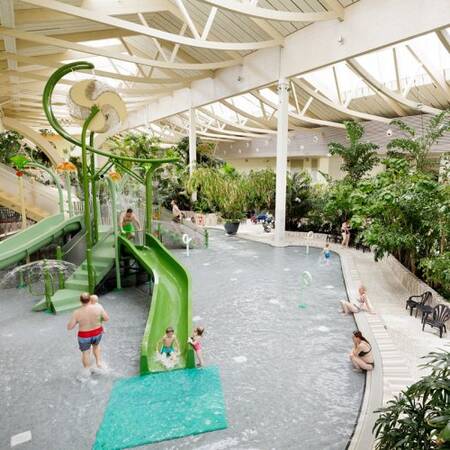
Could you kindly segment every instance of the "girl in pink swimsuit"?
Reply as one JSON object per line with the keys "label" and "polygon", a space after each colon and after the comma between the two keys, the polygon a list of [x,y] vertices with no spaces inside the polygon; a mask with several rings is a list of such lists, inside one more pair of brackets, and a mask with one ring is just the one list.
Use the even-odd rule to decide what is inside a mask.
{"label": "girl in pink swimsuit", "polygon": [[204,328],[202,327],[195,327],[193,336],[189,338],[188,343],[191,344],[196,354],[198,361],[198,366],[201,367],[205,364],[204,363],[202,353],[202,349],[201,338],[204,332]]}

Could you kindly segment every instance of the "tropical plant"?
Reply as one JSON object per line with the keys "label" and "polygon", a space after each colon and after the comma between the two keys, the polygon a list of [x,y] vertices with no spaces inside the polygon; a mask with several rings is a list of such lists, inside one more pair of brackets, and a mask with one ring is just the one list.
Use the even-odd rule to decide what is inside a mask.
{"label": "tropical plant", "polygon": [[202,197],[207,204],[211,211],[218,212],[226,222],[235,222],[240,220],[244,217],[244,213],[246,209],[246,200],[247,196],[245,179],[240,175],[236,173],[230,173],[222,169],[218,170],[213,168],[200,167],[193,172],[187,183],[187,188],[189,192],[197,191]]}
{"label": "tropical plant", "polygon": [[11,165],[11,157],[20,154],[31,160],[50,167],[50,162],[46,156],[39,147],[32,147],[26,142],[21,134],[15,131],[6,130],[8,131],[0,132],[0,163],[7,165]]}
{"label": "tropical plant", "polygon": [[420,171],[426,171],[430,169],[431,165],[429,156],[432,146],[435,145],[444,134],[450,131],[450,108],[432,117],[420,135],[417,130],[398,119],[393,120],[390,124],[394,125],[405,134],[405,136],[393,139],[387,146],[390,151],[399,154],[405,155],[412,163],[415,168]]}
{"label": "tropical plant", "polygon": [[259,212],[264,210],[273,211],[275,207],[275,195],[276,179],[275,172],[271,169],[262,169],[264,170],[251,171],[245,178],[247,198],[247,209]]}
{"label": "tropical plant", "polygon": [[287,176],[286,203],[286,225],[287,229],[297,229],[301,219],[306,216],[311,206],[310,200],[311,184],[311,177],[306,171],[300,171],[302,172],[288,173]]}
{"label": "tropical plant", "polygon": [[346,178],[352,182],[355,183],[364,177],[378,163],[379,159],[376,152],[379,147],[376,144],[368,142],[360,142],[364,134],[364,129],[362,125],[354,121],[345,121],[346,134],[350,145],[346,147],[340,143],[332,142],[328,144],[329,151],[331,155],[339,155],[343,160],[341,168],[346,174]]}
{"label": "tropical plant", "polygon": [[442,352],[433,352],[423,358],[429,361],[421,367],[431,373],[412,385],[388,402],[387,406],[377,411],[380,415],[377,419],[373,430],[376,437],[376,450],[390,450],[394,449],[405,450],[421,450],[450,449],[450,352],[440,351]]}
{"label": "tropical plant", "polygon": [[443,253],[421,259],[419,266],[422,270],[426,282],[430,284],[446,296],[450,296],[450,251],[446,251]]}

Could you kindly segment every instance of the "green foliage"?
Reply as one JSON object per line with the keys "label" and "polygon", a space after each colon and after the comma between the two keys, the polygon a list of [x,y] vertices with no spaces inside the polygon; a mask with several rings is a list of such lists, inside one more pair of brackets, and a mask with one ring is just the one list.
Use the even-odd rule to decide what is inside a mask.
{"label": "green foliage", "polygon": [[431,353],[425,357],[428,361],[423,367],[431,373],[403,391],[392,400],[388,402],[386,407],[378,411],[380,414],[374,426],[374,432],[377,439],[376,450],[389,450],[393,449],[406,450],[421,449],[419,450],[450,449],[450,352],[441,351]]}
{"label": "green foliage", "polygon": [[442,136],[450,130],[450,110],[446,110],[431,118],[426,125],[423,132],[419,136],[415,129],[398,119],[392,121],[391,124],[396,126],[406,136],[393,139],[387,146],[390,151],[406,156],[411,162],[413,167],[420,171],[429,171],[431,167],[429,156],[432,146],[436,144]]}
{"label": "green foliage", "polygon": [[50,167],[50,162],[43,152],[37,147],[33,147],[29,145],[24,141],[24,137],[19,133],[15,131],[8,131],[0,132],[0,163],[11,166],[12,164],[11,158],[19,154],[22,155],[31,160],[45,165]]}
{"label": "green foliage", "polygon": [[364,134],[364,129],[361,124],[354,121],[345,121],[344,124],[346,128],[347,138],[351,144],[347,147],[339,143],[333,142],[328,145],[329,151],[331,155],[339,155],[343,160],[341,168],[346,174],[346,178],[353,183],[355,183],[364,177],[379,161],[376,151],[379,147],[375,144],[368,142],[360,142]]}
{"label": "green foliage", "polygon": [[275,172],[271,169],[262,169],[264,170],[252,171],[247,175],[245,179],[247,198],[247,206],[249,210],[259,211],[266,210],[273,211],[275,207],[275,195],[276,179]]}
{"label": "green foliage", "polygon": [[444,251],[446,252],[425,258],[420,261],[420,267],[423,272],[425,280],[439,290],[448,297],[450,297],[450,251]]}
{"label": "green foliage", "polygon": [[300,219],[306,216],[310,208],[311,178],[308,173],[301,171],[303,172],[288,173],[287,178],[286,207],[286,225],[288,229],[296,229]]}
{"label": "green foliage", "polygon": [[23,171],[26,167],[29,162],[30,162],[28,158],[24,155],[20,154],[13,156],[9,159],[15,169],[18,171]]}
{"label": "green foliage", "polygon": [[193,172],[187,183],[188,192],[198,191],[212,212],[219,212],[223,219],[230,222],[242,220],[246,207],[246,185],[244,177],[236,173],[223,169],[219,170],[212,168],[204,167],[200,167]]}

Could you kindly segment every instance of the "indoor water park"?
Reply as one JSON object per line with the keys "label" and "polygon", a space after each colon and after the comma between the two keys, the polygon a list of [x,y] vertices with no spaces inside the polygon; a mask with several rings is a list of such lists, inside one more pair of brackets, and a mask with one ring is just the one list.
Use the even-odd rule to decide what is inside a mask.
{"label": "indoor water park", "polygon": [[137,2],[114,0],[0,0],[0,385],[0,450],[116,450],[132,448],[167,450],[444,450],[450,447],[450,0],[317,0],[153,0]]}

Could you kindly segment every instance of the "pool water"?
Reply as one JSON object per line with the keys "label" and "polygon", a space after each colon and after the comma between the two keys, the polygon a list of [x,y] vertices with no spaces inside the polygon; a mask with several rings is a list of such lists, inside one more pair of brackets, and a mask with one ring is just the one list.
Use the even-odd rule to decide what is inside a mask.
{"label": "pool water", "polygon": [[[156,445],[151,448],[166,449],[183,448],[209,450],[234,449],[306,449],[310,450],[345,449],[356,422],[364,387],[364,376],[353,372],[347,357],[352,345],[351,335],[355,327],[353,318],[339,314],[338,301],[347,297],[338,255],[332,254],[330,266],[325,265],[320,250],[311,248],[307,256],[305,247],[275,248],[262,244],[225,236],[220,232],[212,232],[208,251],[193,250],[188,258],[182,250],[175,253],[191,272],[193,282],[194,324],[204,325],[207,331],[203,341],[206,364],[218,365],[220,369],[228,415],[229,429]],[[312,280],[310,286],[302,288],[301,275],[304,270],[311,272]]]}
{"label": "pool water", "polygon": [[[307,256],[304,247],[274,248],[266,245],[224,236],[223,232],[211,232],[209,249],[192,250],[188,258],[182,250],[173,251],[192,273],[194,324],[204,325],[206,329],[203,345],[206,364],[219,366],[227,411],[228,429],[156,444],[139,448],[212,450],[237,449],[282,450],[295,449],[320,450],[345,449],[356,422],[364,386],[364,375],[352,372],[347,356],[352,346],[351,334],[355,327],[353,318],[338,313],[338,301],[346,297],[339,259],[333,252],[329,267],[321,261],[319,249],[311,249]],[[139,348],[148,312],[147,297],[134,288],[112,293],[100,298],[111,317],[102,343],[106,362],[110,368],[109,376],[93,376],[85,384],[75,380],[81,366],[74,332],[64,330],[70,315],[54,315],[31,312],[33,301],[26,289],[0,290],[0,403],[6,410],[0,425],[0,448],[9,448],[10,436],[30,430],[33,441],[20,445],[21,450],[87,450],[91,448],[108,400],[113,381],[138,374]],[[311,285],[300,292],[301,274],[305,269],[313,275]]]}

